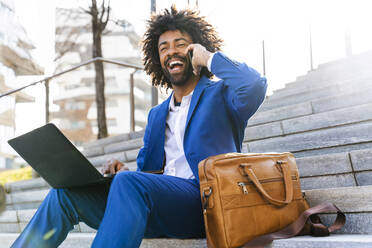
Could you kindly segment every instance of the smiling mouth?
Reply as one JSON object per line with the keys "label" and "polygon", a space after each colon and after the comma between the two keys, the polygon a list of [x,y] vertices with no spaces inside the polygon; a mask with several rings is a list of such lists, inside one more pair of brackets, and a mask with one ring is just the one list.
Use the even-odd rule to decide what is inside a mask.
{"label": "smiling mouth", "polygon": [[169,72],[173,74],[174,73],[178,73],[182,71],[183,71],[184,67],[184,62],[178,59],[177,60],[173,60],[168,63],[167,66]]}

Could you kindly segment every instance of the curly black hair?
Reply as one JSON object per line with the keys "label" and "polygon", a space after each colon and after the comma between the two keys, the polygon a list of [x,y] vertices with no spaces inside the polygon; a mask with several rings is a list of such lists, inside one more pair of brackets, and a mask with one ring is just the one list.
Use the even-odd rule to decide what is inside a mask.
{"label": "curly black hair", "polygon": [[[223,41],[219,37],[213,26],[206,21],[205,17],[199,16],[199,11],[187,9],[178,11],[174,5],[172,5],[170,10],[166,9],[162,13],[152,16],[148,23],[148,28],[144,36],[142,49],[144,57],[144,69],[147,74],[151,76],[153,86],[160,86],[168,88],[172,88],[171,82],[168,79],[164,74],[161,67],[158,49],[158,42],[160,35],[169,30],[178,30],[186,33],[190,35],[194,43],[202,44],[209,52],[215,52],[220,49]],[[213,76],[206,68],[202,68],[201,73],[209,78]]]}

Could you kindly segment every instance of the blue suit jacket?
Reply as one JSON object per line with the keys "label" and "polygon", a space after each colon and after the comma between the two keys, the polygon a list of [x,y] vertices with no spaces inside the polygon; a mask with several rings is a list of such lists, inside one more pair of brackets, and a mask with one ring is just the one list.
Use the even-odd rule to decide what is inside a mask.
{"label": "blue suit jacket", "polygon": [[[261,77],[259,73],[245,64],[236,62],[231,60],[221,53],[217,52],[212,59],[211,68],[211,72],[221,80],[217,82],[211,80],[204,76],[199,81],[193,93],[187,118],[184,139],[184,150],[186,158],[195,177],[199,180],[198,173],[198,163],[202,160],[210,156],[230,152],[240,152],[248,119],[254,114],[264,99],[267,87],[266,79]],[[144,145],[141,149],[138,155],[137,160],[138,171],[161,170],[163,166],[166,120],[169,108],[170,97],[159,105],[151,109],[148,116],[148,121],[144,137]]]}

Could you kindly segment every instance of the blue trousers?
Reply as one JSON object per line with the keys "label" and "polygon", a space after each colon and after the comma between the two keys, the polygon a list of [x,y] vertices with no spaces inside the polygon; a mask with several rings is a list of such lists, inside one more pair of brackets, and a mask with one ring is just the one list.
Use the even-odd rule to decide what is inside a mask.
{"label": "blue trousers", "polygon": [[200,238],[205,236],[198,181],[169,176],[151,174],[140,172],[128,172],[118,172],[111,184],[91,186],[82,188],[66,189],[52,189],[47,196],[29,223],[12,246],[13,248],[56,247],[61,244],[73,227],[81,221],[85,222],[89,226],[98,230],[91,247],[107,247],[112,248],[129,247],[139,247],[143,238],[167,237],[174,238]]}

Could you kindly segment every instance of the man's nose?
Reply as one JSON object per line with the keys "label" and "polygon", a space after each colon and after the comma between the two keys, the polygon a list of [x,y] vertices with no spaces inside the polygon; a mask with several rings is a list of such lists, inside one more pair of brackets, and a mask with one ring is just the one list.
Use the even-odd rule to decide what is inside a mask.
{"label": "man's nose", "polygon": [[168,50],[168,54],[166,55],[170,56],[174,56],[173,55],[178,53],[177,49],[175,48],[177,47],[170,47]]}

